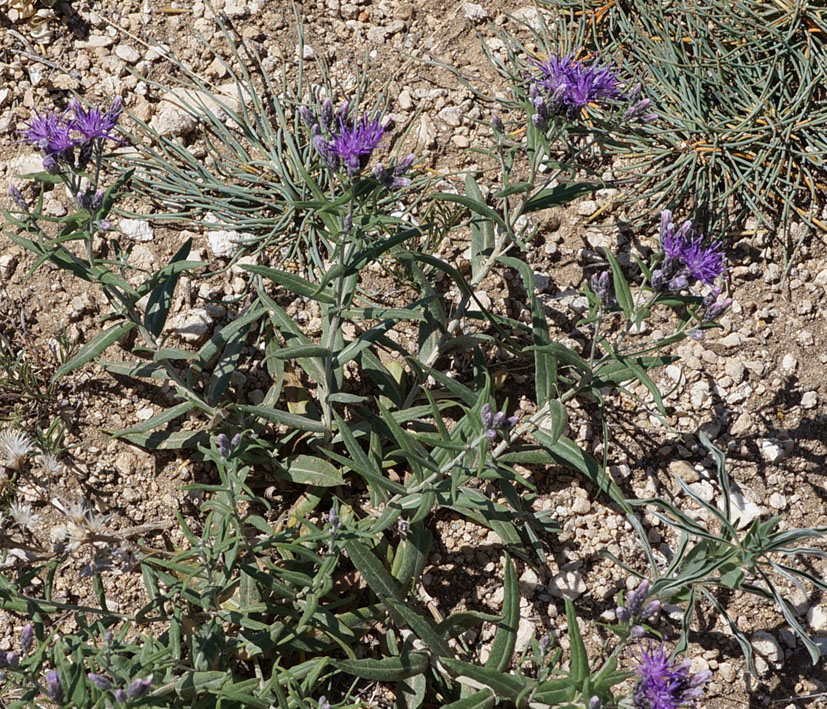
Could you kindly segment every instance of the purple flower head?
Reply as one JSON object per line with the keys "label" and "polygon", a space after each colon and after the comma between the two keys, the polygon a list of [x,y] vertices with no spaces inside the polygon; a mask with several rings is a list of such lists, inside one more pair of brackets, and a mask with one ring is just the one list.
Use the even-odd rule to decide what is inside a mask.
{"label": "purple flower head", "polygon": [[366,115],[357,120],[349,122],[341,117],[341,108],[338,120],[338,130],[328,143],[328,147],[342,162],[351,178],[357,177],[367,163],[372,153],[379,145],[385,133],[385,129],[377,116],[371,118]]}
{"label": "purple flower head", "polygon": [[721,241],[714,241],[706,245],[703,244],[703,235],[698,236],[685,242],[682,255],[682,259],[692,278],[711,286],[716,279],[722,276],[726,270],[722,245]]}
{"label": "purple flower head", "polygon": [[592,696],[589,701],[588,709],[601,709],[601,702],[599,696]]}
{"label": "purple flower head", "polygon": [[548,103],[548,110],[555,114],[565,113],[569,120],[574,120],[579,116],[582,109],[589,103],[602,103],[623,97],[619,87],[619,77],[610,65],[602,65],[595,63],[587,66],[581,61],[575,60],[573,53],[565,56],[552,56],[545,62],[538,65],[541,75],[536,81],[538,85],[544,88]]}
{"label": "purple flower head", "polygon": [[143,679],[135,679],[129,686],[126,693],[129,698],[138,698],[144,696],[150,689],[152,682],[151,677]]}
{"label": "purple flower head", "polygon": [[647,650],[641,650],[636,671],[638,677],[633,696],[636,709],[676,709],[683,706],[694,705],[701,694],[701,685],[709,679],[709,674],[704,672],[691,676],[689,672],[689,661],[675,662],[668,657],[663,644],[654,649],[651,640]]}
{"label": "purple flower head", "polygon": [[108,110],[104,113],[98,108],[85,109],[78,99],[73,99],[70,103],[70,108],[73,114],[72,118],[69,122],[71,129],[79,133],[83,142],[87,142],[100,139],[108,139],[118,142],[122,142],[113,132],[118,119],[122,111],[122,103],[120,98],[116,98]]}
{"label": "purple flower head", "polygon": [[59,674],[56,670],[50,670],[46,672],[46,677],[45,681],[47,694],[54,702],[61,703],[63,696],[63,690]]}
{"label": "purple flower head", "polygon": [[64,114],[55,111],[44,115],[35,112],[35,116],[26,125],[26,129],[21,133],[24,141],[41,149],[46,155],[57,156],[63,155],[72,149],[76,143],[71,134],[71,127]]}
{"label": "purple flower head", "polygon": [[91,672],[87,674],[87,678],[98,688],[102,690],[107,690],[111,685],[110,681],[105,677],[99,674],[93,673]]}
{"label": "purple flower head", "polygon": [[331,709],[331,706],[329,702],[326,697],[327,696],[322,696],[319,698],[318,709]]}
{"label": "purple flower head", "polygon": [[693,230],[691,222],[685,221],[677,230],[672,220],[672,213],[665,209],[661,214],[661,225],[660,230],[661,248],[665,258],[662,276],[666,280],[676,277],[669,285],[671,290],[680,290],[686,288],[692,282],[699,281],[711,286],[716,279],[721,277],[726,270],[722,242],[715,241],[705,245],[703,235]]}

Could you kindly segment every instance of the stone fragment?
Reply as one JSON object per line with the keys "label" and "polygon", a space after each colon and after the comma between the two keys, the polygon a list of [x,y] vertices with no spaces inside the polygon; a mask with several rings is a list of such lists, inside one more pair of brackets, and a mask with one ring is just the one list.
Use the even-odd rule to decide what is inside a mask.
{"label": "stone fragment", "polygon": [[[760,506],[747,497],[744,493],[736,489],[732,489],[730,497],[731,509],[731,520],[738,529],[743,529],[750,525],[754,520],[767,512],[766,508]],[[723,498],[719,502],[719,508],[723,508]]]}
{"label": "stone fragment", "polygon": [[466,18],[472,22],[483,22],[488,19],[488,12],[481,4],[466,2],[463,7]]}
{"label": "stone fragment", "polygon": [[793,355],[788,353],[784,356],[782,360],[781,367],[785,372],[790,373],[794,372],[798,365],[798,361]]}
{"label": "stone fragment", "polygon": [[786,507],[787,503],[785,496],[781,494],[776,492],[771,494],[769,499],[769,503],[770,507],[778,510],[782,510]]}
{"label": "stone fragment", "polygon": [[783,663],[784,657],[784,653],[779,643],[774,636],[765,631],[757,631],[752,635],[751,643],[756,653],[763,657],[777,667],[780,667]]}
{"label": "stone fragment", "polygon": [[139,219],[122,219],[120,222],[120,230],[126,236],[138,242],[145,242],[152,241],[154,236],[153,230],[148,221]]}
{"label": "stone fragment", "polygon": [[131,65],[136,63],[141,59],[140,54],[133,46],[122,44],[115,47],[114,52],[116,56],[117,56],[125,62]]}
{"label": "stone fragment", "polygon": [[579,514],[586,514],[590,512],[591,508],[590,502],[586,499],[581,498],[577,497],[573,502],[571,508],[574,513]]}
{"label": "stone fragment", "polygon": [[782,442],[774,439],[762,439],[760,442],[760,450],[763,458],[768,462],[773,463],[777,463],[787,457],[791,451],[791,445],[785,445],[786,442]]}
{"label": "stone fragment", "polygon": [[827,630],[827,609],[821,605],[817,605],[810,608],[807,613],[807,621],[811,629],[818,631],[821,630]]}
{"label": "stone fragment", "polygon": [[420,119],[419,125],[415,133],[417,142],[424,148],[432,148],[436,143],[436,139],[437,133],[436,128],[432,120],[428,115],[423,113]]}
{"label": "stone fragment", "polygon": [[458,127],[462,121],[462,115],[459,108],[455,106],[447,106],[438,113],[439,119],[451,126]]}
{"label": "stone fragment", "polygon": [[581,575],[575,571],[566,571],[556,574],[551,580],[549,586],[549,590],[552,595],[565,598],[572,601],[579,597],[586,589],[584,581]]}
{"label": "stone fragment", "polygon": [[678,477],[688,484],[699,482],[699,475],[693,465],[684,460],[677,460],[671,462],[669,465],[669,472]]}
{"label": "stone fragment", "polygon": [[597,210],[597,205],[596,201],[592,200],[585,200],[577,206],[577,211],[579,215],[584,216],[592,216]]}
{"label": "stone fragment", "polygon": [[742,412],[730,428],[730,432],[732,436],[739,436],[748,431],[752,425],[752,418],[750,414],[746,412]]}
{"label": "stone fragment", "polygon": [[185,312],[179,313],[171,318],[169,322],[170,328],[178,334],[185,341],[194,343],[199,341],[205,337],[210,332],[213,322],[206,309],[202,308],[195,308]]}
{"label": "stone fragment", "polygon": [[807,409],[812,409],[817,405],[818,401],[818,394],[814,391],[807,391],[802,395],[801,400],[801,404],[802,408]]}

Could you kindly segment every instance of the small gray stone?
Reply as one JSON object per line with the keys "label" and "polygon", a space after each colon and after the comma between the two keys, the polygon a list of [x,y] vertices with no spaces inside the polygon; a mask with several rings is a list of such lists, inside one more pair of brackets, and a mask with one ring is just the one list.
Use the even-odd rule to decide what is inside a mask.
{"label": "small gray stone", "polygon": [[387,32],[386,28],[379,26],[372,26],[367,33],[367,40],[373,44],[380,45],[384,43],[386,38]]}
{"label": "small gray stone", "polygon": [[122,219],[120,222],[120,230],[126,236],[136,241],[145,242],[152,241],[154,236],[153,230],[149,223],[145,220],[135,219]]}
{"label": "small gray stone", "polygon": [[820,605],[812,606],[807,613],[807,622],[812,629],[817,631],[822,630],[827,630],[827,609]]}
{"label": "small gray stone", "polygon": [[818,401],[818,394],[814,391],[807,391],[802,395],[801,402],[801,406],[805,409],[809,409],[813,408],[817,405]]}
{"label": "small gray stone", "polygon": [[719,344],[727,348],[734,348],[743,345],[744,341],[743,336],[736,332],[733,332],[728,335],[720,340],[719,339]]}
{"label": "small gray stone", "polygon": [[725,682],[730,683],[734,681],[736,677],[736,673],[734,667],[729,663],[724,662],[719,664],[718,669],[718,673]]}
{"label": "small gray stone", "polygon": [[730,376],[735,384],[739,384],[743,380],[746,369],[742,362],[734,360],[728,360],[725,365],[725,371],[728,376]]}
{"label": "small gray stone", "polygon": [[466,18],[472,22],[483,22],[488,19],[488,13],[486,9],[480,5],[475,3],[466,2],[463,7]]}
{"label": "small gray stone", "polygon": [[769,502],[770,507],[778,510],[782,510],[786,507],[787,503],[785,496],[779,493],[775,492],[770,495]]}
{"label": "small gray stone", "polygon": [[551,579],[549,586],[550,593],[555,596],[566,598],[572,601],[579,597],[586,589],[582,576],[577,571],[565,571],[557,574]]}
{"label": "small gray stone", "polygon": [[178,314],[170,319],[170,327],[174,331],[184,340],[188,342],[197,342],[204,338],[210,331],[213,322],[208,313],[204,308],[194,308],[187,312]]}
{"label": "small gray stone", "polygon": [[433,147],[436,142],[436,137],[437,133],[436,128],[432,120],[428,115],[423,113],[420,118],[420,122],[415,134],[417,141],[422,147],[429,148]]}
{"label": "small gray stone", "polygon": [[669,463],[669,472],[676,476],[688,484],[699,482],[699,474],[689,462],[682,460],[677,460]]}
{"label": "small gray stone", "polygon": [[438,113],[439,119],[451,126],[456,127],[460,125],[462,121],[462,116],[459,108],[455,106],[447,106]]}
{"label": "small gray stone", "polygon": [[130,45],[122,44],[115,47],[114,54],[128,64],[135,64],[140,60],[141,56],[139,52]]}
{"label": "small gray stone", "polygon": [[586,499],[577,497],[574,501],[571,507],[572,511],[577,514],[586,514],[590,512],[591,508],[590,502]]}
{"label": "small gray stone", "polygon": [[594,214],[597,210],[597,203],[593,200],[585,200],[578,205],[577,210],[578,214],[582,216],[590,216]]}
{"label": "small gray stone", "polygon": [[413,109],[413,100],[411,95],[407,88],[401,91],[397,99],[398,104],[401,109],[407,111]]}
{"label": "small gray stone", "polygon": [[772,439],[761,439],[760,446],[761,454],[767,462],[776,463],[786,458],[790,451],[789,447],[784,445],[779,441]]}
{"label": "small gray stone", "polygon": [[752,425],[752,419],[749,413],[743,411],[729,429],[732,436],[738,436],[748,431]]}
{"label": "small gray stone", "polygon": [[798,365],[798,361],[793,355],[788,353],[784,356],[782,360],[781,367],[785,372],[790,373],[794,372]]}
{"label": "small gray stone", "polygon": [[769,633],[765,631],[757,631],[752,635],[751,643],[756,653],[765,658],[778,668],[783,664],[784,656],[783,650],[777,640]]}

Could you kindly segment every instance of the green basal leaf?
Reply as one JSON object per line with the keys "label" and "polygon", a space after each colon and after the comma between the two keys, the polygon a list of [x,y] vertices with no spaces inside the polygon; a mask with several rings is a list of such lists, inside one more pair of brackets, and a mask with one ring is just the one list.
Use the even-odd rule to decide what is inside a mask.
{"label": "green basal leaf", "polygon": [[293,483],[318,487],[334,487],[345,483],[340,470],[321,458],[308,455],[297,455],[286,459],[282,463],[284,467],[283,474]]}

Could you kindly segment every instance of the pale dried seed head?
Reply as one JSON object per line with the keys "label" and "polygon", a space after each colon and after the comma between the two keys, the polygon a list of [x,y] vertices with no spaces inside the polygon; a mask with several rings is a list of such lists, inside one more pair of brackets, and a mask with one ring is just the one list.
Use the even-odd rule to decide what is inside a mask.
{"label": "pale dried seed head", "polygon": [[5,429],[0,434],[0,450],[6,459],[5,466],[13,470],[19,470],[24,463],[29,452],[34,449],[34,445],[25,433],[9,429]]}
{"label": "pale dried seed head", "polygon": [[39,462],[42,469],[48,476],[61,476],[64,470],[64,466],[54,454],[44,454],[39,457]]}
{"label": "pale dried seed head", "polygon": [[19,528],[24,529],[33,530],[37,524],[40,516],[32,511],[31,505],[27,503],[13,503],[9,508],[9,513]]}

